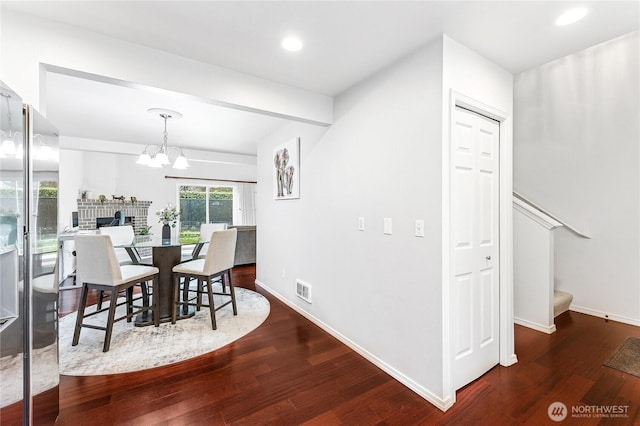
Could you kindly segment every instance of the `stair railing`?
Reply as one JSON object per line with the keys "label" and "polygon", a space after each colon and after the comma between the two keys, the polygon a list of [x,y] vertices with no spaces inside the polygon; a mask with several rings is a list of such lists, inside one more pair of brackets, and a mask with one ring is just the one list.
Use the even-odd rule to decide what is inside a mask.
{"label": "stair railing", "polygon": [[585,232],[584,232],[569,224],[564,220],[555,215],[547,210],[543,208],[539,205],[528,199],[517,192],[513,190],[513,195],[516,200],[519,200],[524,203],[543,213],[545,215],[553,219],[563,225],[567,229],[578,236],[582,238],[591,239],[591,236]]}

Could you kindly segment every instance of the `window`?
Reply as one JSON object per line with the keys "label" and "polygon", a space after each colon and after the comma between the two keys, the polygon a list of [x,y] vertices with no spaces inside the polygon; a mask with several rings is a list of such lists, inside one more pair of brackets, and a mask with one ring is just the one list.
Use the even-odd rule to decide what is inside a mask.
{"label": "window", "polygon": [[22,181],[10,179],[0,181],[0,246],[6,246],[16,244],[21,250],[22,244],[22,233],[17,231],[22,229],[23,207],[23,192]]}
{"label": "window", "polygon": [[200,225],[203,223],[225,223],[231,226],[234,222],[234,187],[230,186],[215,186],[201,185],[195,186],[179,185],[179,204],[181,213],[180,218],[180,241],[183,243],[194,243],[198,241],[199,237]]}
{"label": "window", "polygon": [[58,181],[39,180],[34,183],[34,199],[36,202],[36,253],[55,253],[57,249],[57,220],[58,214],[57,210],[58,202]]}
{"label": "window", "polygon": [[233,224],[233,187],[210,187],[208,193],[208,223],[227,223],[228,226]]}

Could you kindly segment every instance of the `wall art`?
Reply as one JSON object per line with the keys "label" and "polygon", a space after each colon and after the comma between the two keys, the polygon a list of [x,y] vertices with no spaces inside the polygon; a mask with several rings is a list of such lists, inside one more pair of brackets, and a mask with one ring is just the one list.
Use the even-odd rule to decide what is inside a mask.
{"label": "wall art", "polygon": [[299,150],[300,138],[295,138],[278,146],[273,149],[273,192],[275,200],[295,199],[300,198],[300,180],[299,157]]}

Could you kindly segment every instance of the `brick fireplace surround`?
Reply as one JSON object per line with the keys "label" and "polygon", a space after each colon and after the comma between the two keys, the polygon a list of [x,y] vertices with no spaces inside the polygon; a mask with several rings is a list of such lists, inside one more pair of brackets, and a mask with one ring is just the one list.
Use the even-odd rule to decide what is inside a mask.
{"label": "brick fireplace surround", "polygon": [[115,200],[107,200],[102,203],[98,200],[85,200],[77,199],[79,230],[91,230],[96,229],[96,217],[114,217],[116,211],[124,210],[124,215],[132,218],[134,229],[136,236],[147,224],[148,211],[152,201],[137,201],[133,204],[129,201],[123,202]]}

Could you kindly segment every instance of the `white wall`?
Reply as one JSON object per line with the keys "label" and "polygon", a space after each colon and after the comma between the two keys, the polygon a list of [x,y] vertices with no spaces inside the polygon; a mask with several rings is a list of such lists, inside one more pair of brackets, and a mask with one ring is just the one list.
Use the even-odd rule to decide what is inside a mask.
{"label": "white wall", "polygon": [[585,50],[518,75],[515,81],[514,188],[525,196],[575,227],[591,235],[592,239],[582,239],[562,229],[556,232],[556,288],[574,295],[572,309],[640,325],[640,137],[639,34],[635,32]]}
{"label": "white wall", "polygon": [[[441,311],[441,204],[442,40],[437,40],[410,56],[357,85],[336,99],[335,122],[329,130],[314,129],[298,124],[291,125],[261,143],[258,154],[258,248],[257,277],[260,282],[357,347],[364,354],[436,405],[442,406]],[[295,136],[301,136],[301,199],[274,201],[271,192],[273,147]],[[311,284],[313,302],[310,306],[295,297],[294,286],[296,277]],[[414,219],[425,219],[425,238],[413,237]],[[393,218],[393,235],[383,235],[383,218]],[[357,231],[358,217],[365,217],[366,231]]]}
{"label": "white wall", "polygon": [[[334,124],[325,132],[297,124],[285,128],[260,143],[258,155],[258,249],[257,278],[260,283],[349,344],[415,391],[442,409],[448,408],[453,400],[447,364],[443,329],[448,321],[443,308],[443,148],[448,140],[449,116],[449,92],[453,89],[510,114],[512,110],[512,75],[445,36],[336,97]],[[273,147],[295,136],[301,136],[301,196],[300,200],[274,201],[271,192]],[[312,305],[295,297],[295,278],[312,284]],[[425,238],[414,237],[415,219],[425,219]],[[383,218],[393,218],[393,235],[383,235]],[[365,232],[357,231],[358,217],[365,218]],[[511,127],[507,126],[507,142],[510,147]]]}
{"label": "white wall", "polygon": [[60,165],[58,203],[58,230],[63,231],[67,226],[71,228],[71,212],[77,211],[77,204],[78,192],[82,184],[83,174],[82,160],[83,156],[81,152],[60,150]]}
{"label": "white wall", "polygon": [[164,52],[103,36],[99,34],[74,27],[3,9],[0,18],[0,71],[3,81],[46,116],[46,90],[40,64],[47,64],[121,80],[161,88],[238,106],[282,114],[302,119],[328,123],[332,121],[332,98],[218,67],[202,63]]}
{"label": "white wall", "polygon": [[[513,109],[513,75],[502,68],[452,39],[444,34],[443,38],[444,48],[444,61],[443,90],[446,96],[443,100],[445,107],[449,107],[449,93],[451,89],[512,115]],[[448,120],[445,128],[449,127]],[[449,120],[450,116],[444,117]]]}

